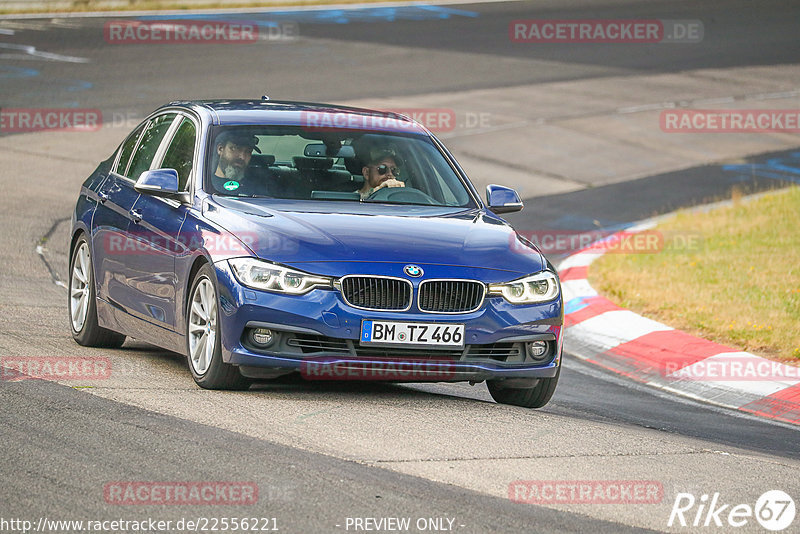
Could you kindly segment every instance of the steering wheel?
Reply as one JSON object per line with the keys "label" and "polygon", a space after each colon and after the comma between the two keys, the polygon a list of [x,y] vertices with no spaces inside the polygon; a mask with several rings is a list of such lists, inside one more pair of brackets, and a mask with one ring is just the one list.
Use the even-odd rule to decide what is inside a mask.
{"label": "steering wheel", "polygon": [[385,187],[380,189],[369,196],[368,199],[374,201],[408,202],[412,203],[432,205],[438,204],[434,199],[422,191],[418,189],[406,186],[407,187]]}

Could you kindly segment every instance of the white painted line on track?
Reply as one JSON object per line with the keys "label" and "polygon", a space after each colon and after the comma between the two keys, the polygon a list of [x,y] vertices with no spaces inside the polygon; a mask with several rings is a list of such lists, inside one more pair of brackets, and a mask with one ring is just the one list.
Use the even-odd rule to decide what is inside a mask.
{"label": "white painted line on track", "polygon": [[763,93],[745,96],[745,100],[764,100],[777,99],[792,98],[800,96],[800,90],[793,90],[791,91],[783,92]]}
{"label": "white painted line on track", "polygon": [[21,59],[19,58],[30,59],[25,56],[30,56],[30,58],[73,63],[87,63],[91,61],[87,58],[73,56],[69,56],[58,54],[40,51],[36,47],[29,45],[24,45],[8,43],[0,43],[0,49],[15,50],[21,54],[0,54],[0,58],[12,58]]}
{"label": "white painted line on track", "polygon": [[735,97],[730,97],[711,98],[695,100],[691,103],[696,106],[705,106],[723,104],[727,104],[735,102]]}
{"label": "white painted line on track", "polygon": [[673,102],[666,102],[662,103],[647,104],[620,108],[617,109],[617,113],[621,114],[636,113],[646,111],[651,111],[664,109],[675,108],[676,104]]}
{"label": "white painted line on track", "polygon": [[54,284],[65,289],[68,289],[68,287],[64,282],[60,280],[56,271],[51,268],[49,263],[46,258],[45,253],[45,248],[41,245],[37,245],[35,250],[47,267],[51,275],[51,279]]}

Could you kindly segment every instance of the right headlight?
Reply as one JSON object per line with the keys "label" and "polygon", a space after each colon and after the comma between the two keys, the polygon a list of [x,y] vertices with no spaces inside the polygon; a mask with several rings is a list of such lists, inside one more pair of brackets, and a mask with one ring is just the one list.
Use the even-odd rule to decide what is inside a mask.
{"label": "right headlight", "polygon": [[238,281],[243,285],[250,288],[299,295],[306,293],[317,287],[332,287],[332,278],[314,275],[295,270],[259,259],[250,257],[241,257],[227,260]]}
{"label": "right headlight", "polygon": [[501,295],[509,302],[513,304],[526,304],[550,301],[559,295],[559,283],[556,274],[550,271],[541,271],[541,272],[511,281],[503,283],[489,284],[488,289],[490,295]]}

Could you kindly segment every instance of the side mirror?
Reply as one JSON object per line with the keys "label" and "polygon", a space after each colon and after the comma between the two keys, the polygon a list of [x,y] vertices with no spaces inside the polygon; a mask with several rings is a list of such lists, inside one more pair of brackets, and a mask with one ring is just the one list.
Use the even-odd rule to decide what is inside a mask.
{"label": "side mirror", "polygon": [[492,184],[486,187],[486,191],[487,205],[489,210],[497,214],[516,212],[523,210],[523,204],[517,192],[513,189],[506,187]]}
{"label": "side mirror", "polygon": [[171,169],[156,169],[143,172],[139,177],[135,184],[134,189],[140,193],[159,197],[172,198],[178,198],[183,201],[187,201],[188,195],[179,189],[177,170]]}

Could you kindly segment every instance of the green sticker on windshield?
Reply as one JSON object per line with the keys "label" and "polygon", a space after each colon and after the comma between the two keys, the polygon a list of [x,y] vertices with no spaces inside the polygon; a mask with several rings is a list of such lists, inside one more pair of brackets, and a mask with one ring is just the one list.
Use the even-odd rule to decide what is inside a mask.
{"label": "green sticker on windshield", "polygon": [[236,181],[232,180],[227,182],[223,184],[223,186],[225,190],[232,191],[237,189],[240,187],[240,183]]}

